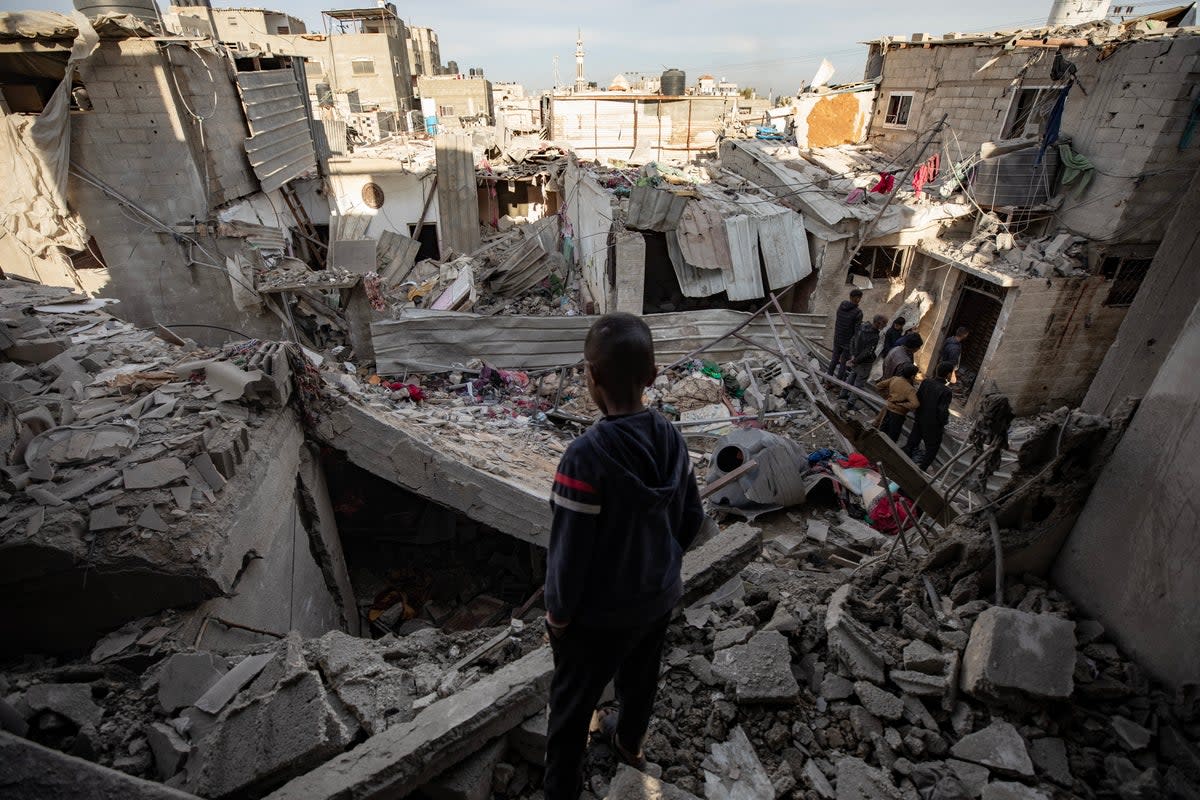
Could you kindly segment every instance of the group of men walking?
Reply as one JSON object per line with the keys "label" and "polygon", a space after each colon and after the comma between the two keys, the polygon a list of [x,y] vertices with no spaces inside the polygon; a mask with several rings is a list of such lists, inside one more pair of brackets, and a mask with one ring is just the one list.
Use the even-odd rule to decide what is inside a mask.
{"label": "group of men walking", "polygon": [[[966,327],[960,327],[945,342],[933,373],[917,385],[918,370],[913,359],[925,342],[916,330],[905,332],[906,318],[898,317],[889,325],[886,316],[877,313],[869,322],[864,322],[860,305],[864,292],[856,288],[850,292],[849,299],[842,301],[836,312],[833,351],[828,373],[855,388],[865,388],[877,360],[882,357],[882,378],[874,385],[885,401],[885,407],[876,418],[876,425],[895,441],[899,441],[905,420],[910,412],[914,414],[914,424],[903,450],[924,470],[935,460],[949,417],[949,410],[953,394],[950,386],[962,355],[962,343],[970,333]],[[845,388],[840,396],[850,411],[856,407],[856,395]]]}

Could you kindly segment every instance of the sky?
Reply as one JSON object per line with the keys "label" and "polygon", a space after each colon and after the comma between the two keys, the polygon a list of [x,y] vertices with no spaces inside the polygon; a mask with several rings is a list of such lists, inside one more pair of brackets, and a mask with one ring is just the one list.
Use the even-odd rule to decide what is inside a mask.
{"label": "sky", "polygon": [[[397,3],[398,14],[409,24],[431,27],[438,32],[443,61],[456,60],[461,71],[482,66],[488,79],[518,81],[531,91],[554,86],[554,56],[558,56],[560,81],[566,86],[574,81],[576,31],[583,30],[586,77],[605,87],[617,73],[643,72],[656,74],[671,66],[686,70],[689,86],[704,72],[756,89],[760,95],[790,95],[809,82],[824,57],[836,67],[833,83],[853,82],[862,78],[866,47],[858,43],[885,35],[942,34],[1044,24],[1052,0],[922,0],[916,3],[893,0],[845,0],[836,3],[813,0],[599,0],[562,0],[556,3],[485,0]],[[332,6],[320,0],[292,0],[261,5],[282,9],[305,20],[310,30],[321,31],[320,10]],[[0,0],[0,10],[32,9],[69,11],[70,0]],[[213,5],[259,6],[258,0],[214,1]]]}

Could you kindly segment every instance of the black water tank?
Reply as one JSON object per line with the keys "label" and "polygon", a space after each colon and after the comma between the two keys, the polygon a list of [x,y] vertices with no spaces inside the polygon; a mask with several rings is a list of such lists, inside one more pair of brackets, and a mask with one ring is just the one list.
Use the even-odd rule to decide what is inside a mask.
{"label": "black water tank", "polygon": [[681,96],[685,94],[686,82],[686,75],[683,70],[672,68],[664,71],[661,76],[660,93],[665,96]]}

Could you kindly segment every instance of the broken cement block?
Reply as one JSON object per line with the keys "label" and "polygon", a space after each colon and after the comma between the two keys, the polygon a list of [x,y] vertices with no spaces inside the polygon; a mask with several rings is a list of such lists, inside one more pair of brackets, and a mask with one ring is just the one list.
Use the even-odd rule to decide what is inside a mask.
{"label": "broken cement block", "polygon": [[313,768],[345,749],[358,732],[358,725],[337,699],[327,692],[317,672],[307,671],[290,677],[269,693],[226,711],[212,730],[200,743],[188,762],[188,790],[206,797],[221,797],[233,794],[254,794]]}
{"label": "broken cement block", "polygon": [[848,757],[838,761],[837,765],[836,796],[837,800],[901,800],[902,795],[884,772],[872,767],[859,758]]}
{"label": "broken cement block", "polygon": [[73,684],[55,684],[49,683],[31,686],[24,692],[23,700],[33,714],[48,711],[55,713],[69,720],[78,727],[88,725],[99,726],[104,710],[93,701],[90,685],[81,683]]}
{"label": "broken cement block", "polygon": [[898,687],[903,693],[925,697],[943,697],[947,692],[949,687],[946,677],[941,675],[934,675],[908,670],[892,670],[889,674],[890,681]]}
{"label": "broken cement block", "polygon": [[1033,777],[1034,771],[1024,742],[1016,728],[1006,722],[998,721],[981,730],[965,736],[952,746],[950,752],[956,758],[988,767],[1001,774],[1008,774],[1024,777]]}
{"label": "broken cement block", "polygon": [[1111,725],[1117,740],[1124,749],[1131,752],[1142,750],[1148,747],[1152,735],[1150,731],[1128,719],[1120,716],[1114,716],[1111,720]]}
{"label": "broken cement block", "polygon": [[681,572],[684,589],[681,605],[687,607],[715,590],[740,573],[743,568],[762,553],[762,531],[745,523],[736,523],[723,530],[709,541],[684,553]]}
{"label": "broken cement block", "polygon": [[971,797],[980,797],[984,786],[989,782],[990,772],[986,767],[955,759],[949,759],[946,763]]}
{"label": "broken cement block", "polygon": [[159,514],[153,505],[148,505],[139,516],[135,524],[143,528],[158,532],[165,532],[170,528]]}
{"label": "broken cement block", "polygon": [[609,786],[606,800],[700,800],[696,796],[673,785],[659,780],[627,765],[621,764]]}
{"label": "broken cement block", "polygon": [[527,719],[509,734],[509,741],[514,750],[526,760],[533,764],[540,766],[544,764],[548,731],[548,707]]}
{"label": "broken cement block", "polygon": [[999,701],[1011,700],[1016,693],[1040,699],[1062,699],[1072,694],[1076,649],[1073,622],[1047,614],[1031,614],[1003,607],[992,607],[983,611],[975,621],[962,662],[961,683],[964,690],[974,697]]}
{"label": "broken cement block", "polygon": [[754,634],[754,628],[751,626],[741,626],[733,628],[725,629],[717,632],[714,637],[713,648],[715,652],[723,650],[733,646],[745,643]]}
{"label": "broken cement block", "polygon": [[491,795],[493,774],[505,751],[506,742],[501,738],[483,748],[421,788],[421,792],[432,800],[487,800]]}
{"label": "broken cement block", "polygon": [[166,659],[159,673],[158,699],[162,707],[169,713],[193,704],[199,698],[226,673],[226,666],[222,659],[210,653],[177,653]]}
{"label": "broken cement block", "polygon": [[745,644],[719,651],[714,657],[713,668],[714,674],[734,686],[738,702],[753,703],[783,703],[794,702],[798,696],[799,686],[792,672],[790,651],[786,637],[775,631],[765,631],[756,634]]}
{"label": "broken cement block", "polygon": [[153,754],[157,771],[160,779],[166,780],[178,773],[191,750],[190,746],[172,726],[155,721],[145,729],[148,744]]}
{"label": "broken cement block", "polygon": [[829,530],[829,523],[823,520],[811,519],[807,522],[806,530],[806,534],[808,538],[820,543],[823,543],[827,541]]}
{"label": "broken cement block", "polygon": [[1049,800],[1048,796],[1043,792],[1019,783],[1011,782],[992,782],[984,787],[982,793],[982,800]]}
{"label": "broken cement block", "polygon": [[129,524],[124,516],[119,513],[115,504],[98,508],[91,511],[89,517],[89,531],[99,531],[125,527]]}
{"label": "broken cement block", "polygon": [[734,727],[727,742],[712,744],[710,755],[702,761],[705,777],[705,800],[775,800],[775,791],[769,775],[763,766],[756,751],[741,727]]}
{"label": "broken cement block", "polygon": [[837,589],[830,598],[826,614],[825,624],[829,651],[851,677],[869,681],[878,684],[884,681],[884,662],[881,655],[883,648],[869,629],[853,617],[849,609],[849,596],[852,586],[846,583]]}
{"label": "broken cement block", "polygon": [[413,715],[412,705],[416,694],[416,683],[412,674],[388,663],[368,641],[337,631],[331,631],[309,645],[323,674],[333,690],[354,715],[368,735],[375,735],[390,726],[409,721]]}
{"label": "broken cement block", "polygon": [[317,798],[396,795],[428,782],[470,752],[503,733],[544,706],[554,663],[549,647],[542,647],[448,698],[433,703],[409,722],[388,728],[349,751],[296,778],[268,796],[273,800],[313,800]]}
{"label": "broken cement block", "polygon": [[219,472],[208,453],[201,453],[193,459],[190,465],[199,475],[212,491],[217,491],[221,490],[225,486],[226,480],[223,475]]}
{"label": "broken cement block", "polygon": [[274,653],[264,653],[247,657],[222,676],[218,681],[208,688],[200,698],[195,701],[195,707],[209,714],[218,714],[231,699],[247,684],[257,676],[274,657]]}
{"label": "broken cement block", "polygon": [[941,675],[945,668],[945,658],[941,652],[922,641],[916,640],[905,646],[902,657],[905,670],[925,673],[931,675]]}
{"label": "broken cement block", "polygon": [[805,765],[803,771],[803,775],[807,781],[811,789],[826,800],[832,800],[836,796],[833,788],[828,779],[813,759],[809,759]]}
{"label": "broken cement block", "polygon": [[186,467],[180,459],[173,457],[168,457],[128,468],[123,471],[124,486],[127,490],[159,488],[184,479],[188,473]]}
{"label": "broken cement block", "polygon": [[864,707],[872,714],[885,720],[894,721],[900,719],[903,714],[904,708],[903,703],[900,698],[868,682],[861,681],[854,684],[855,693]]}
{"label": "broken cement block", "polygon": [[1030,754],[1035,765],[1047,778],[1061,786],[1069,787],[1073,784],[1074,780],[1070,770],[1069,760],[1065,743],[1062,739],[1049,737],[1032,740],[1030,744]]}
{"label": "broken cement block", "polygon": [[823,679],[820,686],[820,696],[828,701],[845,699],[851,696],[854,692],[854,684],[850,681],[837,675],[827,674]]}

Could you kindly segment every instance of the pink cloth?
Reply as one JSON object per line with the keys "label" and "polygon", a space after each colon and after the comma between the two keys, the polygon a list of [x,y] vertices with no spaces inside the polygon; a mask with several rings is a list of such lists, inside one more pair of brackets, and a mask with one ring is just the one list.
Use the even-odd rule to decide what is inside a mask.
{"label": "pink cloth", "polygon": [[879,177],[879,181],[869,189],[870,192],[882,194],[888,194],[893,190],[895,182],[895,178],[893,174],[889,173],[881,173]]}
{"label": "pink cloth", "polygon": [[940,171],[940,154],[934,153],[915,171],[912,181],[913,190],[917,196],[921,195],[925,184],[936,179]]}

